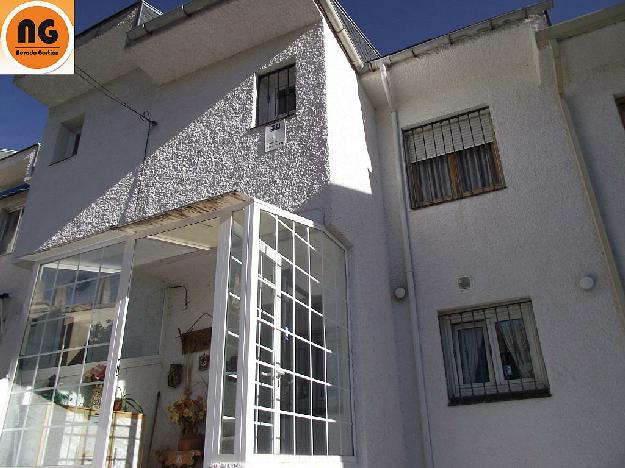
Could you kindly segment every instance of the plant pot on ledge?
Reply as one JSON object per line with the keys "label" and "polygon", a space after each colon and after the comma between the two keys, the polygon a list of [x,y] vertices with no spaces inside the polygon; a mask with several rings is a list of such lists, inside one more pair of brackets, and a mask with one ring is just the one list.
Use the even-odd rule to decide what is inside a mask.
{"label": "plant pot on ledge", "polygon": [[178,451],[192,451],[196,450],[198,451],[202,451],[204,447],[204,435],[200,434],[183,434],[180,438],[178,442]]}

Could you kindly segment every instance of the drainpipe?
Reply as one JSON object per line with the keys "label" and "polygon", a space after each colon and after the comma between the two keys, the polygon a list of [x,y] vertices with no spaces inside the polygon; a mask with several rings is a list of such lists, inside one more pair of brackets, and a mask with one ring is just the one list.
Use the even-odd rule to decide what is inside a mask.
{"label": "drainpipe", "polygon": [[385,64],[381,64],[380,75],[389,108],[392,127],[394,136],[395,168],[396,176],[402,185],[402,192],[400,214],[404,260],[406,272],[408,296],[412,328],[413,344],[417,378],[419,411],[425,468],[434,468],[433,452],[431,438],[430,421],[427,400],[423,362],[423,355],[419,319],[417,311],[415,279],[413,260],[413,251],[409,225],[407,216],[409,203],[409,197],[405,182],[406,178],[405,168],[402,162],[404,158],[402,152],[402,137],[397,112],[390,85],[388,71]]}
{"label": "drainpipe", "polygon": [[601,215],[597,199],[588,170],[572,116],[564,90],[564,77],[561,59],[560,46],[557,39],[550,39],[549,43],[551,51],[555,78],[561,110],[564,118],[574,156],[580,175],[585,194],[590,208],[592,218],[604,256],[613,291],[615,304],[618,310],[622,324],[625,328],[625,292],[608,237],[606,228]]}

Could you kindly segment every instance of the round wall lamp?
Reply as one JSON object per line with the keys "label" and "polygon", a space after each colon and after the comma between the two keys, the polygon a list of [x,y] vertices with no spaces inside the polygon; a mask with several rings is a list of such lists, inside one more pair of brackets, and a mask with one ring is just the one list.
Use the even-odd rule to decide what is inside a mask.
{"label": "round wall lamp", "polygon": [[394,297],[398,300],[402,300],[406,297],[407,293],[406,289],[402,287],[399,287],[394,290]]}
{"label": "round wall lamp", "polygon": [[595,280],[592,276],[588,275],[583,277],[582,277],[579,282],[579,287],[584,290],[588,291],[592,290],[595,286]]}

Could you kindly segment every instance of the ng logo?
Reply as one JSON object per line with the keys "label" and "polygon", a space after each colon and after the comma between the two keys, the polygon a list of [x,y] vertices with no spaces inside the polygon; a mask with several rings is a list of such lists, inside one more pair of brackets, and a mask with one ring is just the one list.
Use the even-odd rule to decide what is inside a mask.
{"label": "ng logo", "polygon": [[5,15],[0,38],[4,55],[0,61],[0,73],[31,74],[45,74],[49,73],[64,74],[73,74],[73,51],[74,41],[72,20],[59,4],[67,8],[72,7],[71,15],[73,18],[73,4],[66,0],[45,1],[13,2],[19,4]]}

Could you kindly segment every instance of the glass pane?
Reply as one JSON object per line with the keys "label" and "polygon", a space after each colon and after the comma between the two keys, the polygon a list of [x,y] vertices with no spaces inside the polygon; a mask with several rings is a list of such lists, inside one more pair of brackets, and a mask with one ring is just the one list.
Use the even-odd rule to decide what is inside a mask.
{"label": "glass pane", "polygon": [[[21,349],[4,427],[0,441],[0,466],[31,466],[81,464],[90,463],[93,453],[93,444],[98,422],[97,414],[102,398],[102,383],[105,377],[109,346],[122,261],[123,244],[92,251],[41,266],[29,312],[28,323]],[[110,306],[105,308],[99,306],[105,302]],[[82,425],[75,431],[73,424]]]}
{"label": "glass pane", "polygon": [[[279,378],[271,368],[261,365],[257,366],[257,411],[270,400],[270,388],[274,389],[273,409],[280,418],[280,447],[274,446],[273,451],[286,454],[315,455],[340,454],[351,450],[349,446],[343,448],[341,438],[351,438],[351,401],[350,392],[346,270],[344,250],[323,232],[284,218],[277,218],[277,251],[260,242],[261,263],[270,264],[275,261],[281,277],[275,299],[280,301],[270,310],[264,311],[271,301],[263,299],[266,288],[264,267],[259,265],[259,306],[263,311],[260,317],[271,322],[279,313],[279,326],[287,332],[279,332],[280,339],[271,342],[267,333],[257,333],[257,348],[271,344],[284,372]],[[265,429],[256,430],[256,451],[267,450]],[[267,360],[271,353],[257,351],[257,364]],[[334,446],[329,445],[329,430],[334,425]],[[271,222],[267,220],[265,231],[271,231]],[[258,328],[266,328],[259,322]]]}
{"label": "glass pane", "polygon": [[484,330],[481,326],[477,328],[472,328],[460,329],[457,331],[459,351],[462,365],[463,384],[485,383],[490,381],[489,374]]}
{"label": "glass pane", "polygon": [[294,417],[289,415],[280,415],[280,454],[294,454]]}
{"label": "glass pane", "polygon": [[534,376],[531,355],[524,324],[522,319],[514,319],[512,320],[500,321],[496,323],[496,329],[503,374],[506,380],[514,380],[522,378],[533,378]]}
{"label": "glass pane", "polygon": [[312,429],[311,424],[312,421],[310,419],[300,418],[296,418],[296,455],[312,455],[311,433]]}
{"label": "glass pane", "polygon": [[313,455],[327,455],[327,424],[325,421],[313,420],[312,424],[313,434]]}
{"label": "glass pane", "polygon": [[[243,210],[232,213],[232,226],[230,236],[231,240],[228,285],[228,302],[226,314],[227,333],[224,348],[224,368],[222,402],[222,415],[223,421],[220,448],[221,454],[234,454],[234,419],[236,415],[236,391],[238,383],[238,350],[239,344],[238,333],[238,327],[240,312],[240,301],[232,301],[232,298],[242,298],[241,283],[243,252],[243,240],[247,225],[246,214]],[[267,340],[267,334],[263,332],[263,340]],[[261,295],[260,307],[265,299]],[[264,359],[270,358],[263,353]],[[272,308],[268,305],[267,312]],[[259,331],[258,336],[262,335]]]}

